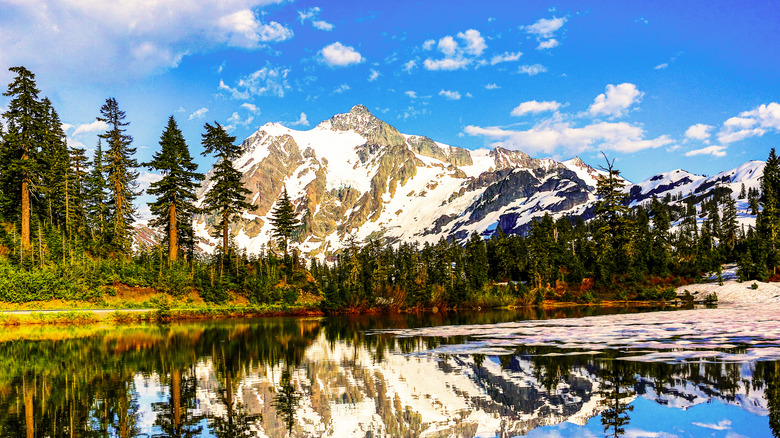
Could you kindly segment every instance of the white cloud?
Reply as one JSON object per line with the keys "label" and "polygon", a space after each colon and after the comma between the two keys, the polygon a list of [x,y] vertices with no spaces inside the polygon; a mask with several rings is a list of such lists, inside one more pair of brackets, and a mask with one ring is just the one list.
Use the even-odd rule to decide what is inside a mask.
{"label": "white cloud", "polygon": [[689,127],[685,132],[686,138],[694,140],[704,141],[708,141],[711,136],[710,130],[714,128],[713,126],[704,124],[696,124]]}
{"label": "white cloud", "polygon": [[269,63],[265,67],[256,71],[249,75],[240,79],[235,87],[231,87],[227,85],[221,80],[218,88],[229,92],[233,98],[243,100],[247,99],[251,96],[273,95],[279,97],[284,97],[285,91],[291,88],[286,80],[290,70],[282,67],[272,67]]}
{"label": "white cloud", "polygon": [[490,64],[495,65],[499,63],[508,62],[513,62],[519,60],[522,55],[522,52],[505,52],[502,54],[496,55],[491,58]]}
{"label": "white cloud", "polygon": [[409,97],[413,99],[417,98],[417,95],[415,91],[408,90],[403,93],[405,94]]}
{"label": "white cloud", "polygon": [[458,37],[466,42],[465,52],[472,55],[476,56],[480,56],[486,48],[485,40],[481,35],[479,31],[472,29],[464,31],[457,34]]}
{"label": "white cloud", "polygon": [[432,39],[429,39],[424,42],[422,46],[423,50],[429,51],[433,49],[436,44],[436,40]]}
{"label": "white cloud", "polygon": [[542,50],[554,48],[558,46],[559,44],[558,40],[551,38],[552,39],[544,40],[540,41],[538,47],[537,45],[537,50]]}
{"label": "white cloud", "polygon": [[537,114],[536,113],[551,111],[557,111],[561,106],[561,104],[555,101],[545,101],[539,102],[535,100],[527,101],[522,103],[513,109],[511,113],[512,116],[522,116],[529,113]]}
{"label": "white cloud", "polygon": [[444,90],[442,89],[438,94],[450,100],[457,100],[461,99],[461,95],[458,91]]}
{"label": "white cloud", "polygon": [[616,86],[611,84],[607,85],[605,93],[600,94],[595,98],[594,102],[588,109],[589,114],[593,116],[604,115],[611,117],[618,117],[624,115],[632,105],[639,102],[644,94],[638,90],[634,84],[628,83],[623,83]]}
{"label": "white cloud", "polygon": [[322,10],[318,7],[313,7],[306,10],[298,11],[298,18],[302,25],[307,21],[311,21],[313,27],[320,30],[327,31],[332,31],[335,27],[334,25],[323,20],[319,20],[319,14]]}
{"label": "white cloud", "polygon": [[444,59],[436,60],[427,59],[423,62],[426,69],[434,71],[441,70],[456,70],[461,69],[467,66],[472,60],[460,58],[458,59],[448,58],[442,58]]}
{"label": "white cloud", "polygon": [[707,423],[693,422],[690,424],[704,428],[721,431],[722,430],[726,430],[731,429],[732,422],[728,419],[720,420],[717,424]]}
{"label": "white cloud", "polygon": [[[444,57],[436,60],[429,58],[425,59],[423,64],[426,69],[434,71],[439,70],[456,70],[464,68],[479,58],[487,47],[485,41],[480,32],[474,29],[469,29],[465,31],[457,33],[456,36],[462,43],[461,45],[453,36],[448,35],[439,39],[436,46],[438,50]],[[423,49],[430,50],[433,48],[433,40],[427,40],[423,45]]]}
{"label": "white cloud", "polygon": [[543,18],[531,25],[520,27],[528,33],[536,36],[540,38],[551,38],[554,34],[556,32],[563,27],[567,20],[567,18],[565,17],[558,18],[554,17],[551,19],[547,19]]}
{"label": "white cloud", "polygon": [[338,94],[340,94],[349,90],[350,90],[350,87],[346,84],[341,84],[340,86],[335,89],[334,89],[333,93]]}
{"label": "white cloud", "polygon": [[665,135],[652,139],[646,139],[644,130],[640,127],[623,122],[602,122],[589,124],[581,127],[575,127],[570,122],[562,120],[560,115],[556,115],[551,118],[539,122],[528,130],[513,130],[497,127],[482,127],[469,125],[464,130],[466,134],[481,136],[497,140],[492,145],[505,147],[509,149],[522,150],[528,153],[544,153],[551,154],[558,151],[568,154],[599,150],[611,150],[623,153],[631,153],[646,149],[652,149],[670,145],[674,141]]}
{"label": "white cloud", "polygon": [[667,68],[670,65],[667,63],[661,63],[663,64],[656,65],[654,68],[655,70],[659,70]]}
{"label": "white cloud", "polygon": [[739,117],[733,117],[726,120],[717,135],[719,142],[726,144],[738,141],[750,137],[761,136],[770,131],[780,132],[780,104],[773,102],[768,104],[763,104],[750,111],[745,111],[739,114]]}
{"label": "white cloud", "polygon": [[138,176],[137,180],[139,184],[139,188],[142,190],[146,190],[152,183],[160,181],[162,178],[161,174],[154,173],[147,171],[141,171]]}
{"label": "white cloud", "polygon": [[372,69],[371,68],[370,73],[368,80],[370,82],[377,80],[380,75],[380,72],[376,70]]}
{"label": "white cloud", "polygon": [[90,123],[78,125],[72,135],[77,136],[83,134],[108,130],[108,124],[103,121],[96,120]]}
{"label": "white cloud", "polygon": [[689,151],[685,153],[685,156],[688,157],[700,155],[711,155],[715,157],[721,157],[726,156],[726,146],[713,145],[698,149]]}
{"label": "white cloud", "polygon": [[417,66],[417,61],[415,60],[410,60],[404,64],[404,70],[409,73]]}
{"label": "white cloud", "polygon": [[253,113],[257,113],[259,112],[259,108],[255,105],[251,103],[245,102],[246,103],[242,103],[240,107],[246,109],[251,112]]}
{"label": "white cloud", "polygon": [[145,1],[121,0],[105,2],[46,0],[24,0],[5,4],[0,19],[0,47],[4,48],[0,56],[0,65],[26,65],[38,74],[45,74],[60,80],[85,80],[115,83],[120,80],[142,77],[177,66],[184,56],[199,53],[207,53],[224,46],[255,49],[286,40],[293,36],[292,30],[277,22],[264,22],[259,8],[279,0],[237,0],[213,3],[196,0],[175,0]]}
{"label": "white cloud", "polygon": [[346,46],[339,42],[336,42],[323,48],[320,52],[321,57],[323,62],[329,66],[334,67],[342,67],[363,62],[364,60],[360,53],[350,46]]}
{"label": "white cloud", "polygon": [[241,116],[237,112],[233,112],[231,116],[227,120],[228,126],[235,127],[236,125],[240,125],[247,126],[253,122],[254,118],[253,116],[249,116],[245,119],[242,120]]}
{"label": "white cloud", "polygon": [[294,122],[289,123],[289,125],[294,126],[309,126],[309,122],[307,118],[307,115],[303,112],[301,112],[301,113],[298,120]]}
{"label": "white cloud", "polygon": [[204,118],[206,113],[209,111],[207,107],[202,107],[189,115],[188,120],[198,119],[202,119]]}
{"label": "white cloud", "polygon": [[[73,128],[73,125],[68,123],[62,123],[61,126],[63,132],[67,132],[68,130]],[[4,108],[3,110],[2,108],[2,112],[5,112]]]}
{"label": "white cloud", "polygon": [[490,83],[485,85],[485,89],[490,90],[500,89],[501,87],[495,83]]}
{"label": "white cloud", "polygon": [[528,74],[529,76],[533,76],[547,71],[546,67],[540,64],[535,64],[533,65],[523,65],[518,69],[518,73],[524,74]]}
{"label": "white cloud", "polygon": [[438,50],[442,52],[446,56],[454,56],[456,53],[458,48],[458,44],[452,36],[445,36],[439,40],[438,47],[437,45]]}

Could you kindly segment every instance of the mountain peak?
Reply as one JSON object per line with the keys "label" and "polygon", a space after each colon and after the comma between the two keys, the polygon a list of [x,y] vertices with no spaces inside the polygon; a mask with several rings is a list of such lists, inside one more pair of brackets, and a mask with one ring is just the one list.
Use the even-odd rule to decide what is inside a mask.
{"label": "mountain peak", "polygon": [[372,115],[368,108],[365,106],[361,104],[357,104],[350,109],[349,114],[362,115]]}

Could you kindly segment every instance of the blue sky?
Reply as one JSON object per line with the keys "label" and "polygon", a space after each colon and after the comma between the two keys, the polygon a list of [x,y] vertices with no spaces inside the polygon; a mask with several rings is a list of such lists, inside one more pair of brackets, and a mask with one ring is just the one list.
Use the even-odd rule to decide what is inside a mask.
{"label": "blue sky", "polygon": [[[0,80],[6,85],[12,78],[6,67],[22,64],[36,73],[41,93],[50,97],[66,125],[70,141],[93,149],[100,126],[94,121],[106,97],[115,97],[126,112],[141,162],[152,156],[168,116],[174,114],[194,153],[199,153],[203,123],[219,121],[241,140],[269,121],[308,130],[324,119],[360,103],[404,133],[423,134],[441,142],[473,149],[498,145],[564,160],[578,154],[591,165],[601,164],[600,149],[615,159],[624,176],[636,182],[675,167],[710,175],[752,159],[764,159],[780,137],[780,63],[777,24],[780,20],[779,2],[658,1],[648,2],[418,1],[341,1],[337,2],[226,0],[215,5],[197,0],[160,1],[0,0],[0,67]],[[204,169],[211,165],[210,157],[197,158]]]}

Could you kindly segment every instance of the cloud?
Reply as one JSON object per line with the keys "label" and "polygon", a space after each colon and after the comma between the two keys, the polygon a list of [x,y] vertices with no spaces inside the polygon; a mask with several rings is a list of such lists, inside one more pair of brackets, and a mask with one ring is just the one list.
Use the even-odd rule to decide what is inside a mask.
{"label": "cloud", "polygon": [[707,142],[711,136],[710,130],[714,128],[713,126],[704,124],[696,124],[689,127],[685,132],[685,137],[689,139],[703,141]]}
{"label": "cloud", "polygon": [[141,171],[138,176],[137,180],[139,184],[139,188],[145,191],[151,184],[160,181],[163,175],[147,171]]}
{"label": "cloud", "polygon": [[554,48],[558,46],[559,44],[558,40],[551,38],[552,39],[544,40],[540,41],[538,47],[537,45],[537,50],[542,50]]}
{"label": "cloud", "polygon": [[377,80],[380,75],[380,72],[376,70],[372,69],[371,68],[370,73],[368,80],[370,82]]}
{"label": "cloud", "polygon": [[780,104],[774,102],[760,105],[754,109],[740,113],[738,117],[733,117],[726,120],[717,135],[719,142],[723,144],[727,144],[751,137],[762,136],[768,131],[780,132]]}
{"label": "cloud", "polygon": [[466,42],[465,52],[472,55],[476,56],[480,56],[486,48],[485,40],[481,35],[479,31],[472,29],[464,31],[457,34],[458,37]]}
{"label": "cloud", "polygon": [[538,102],[535,100],[527,101],[522,103],[513,109],[511,113],[512,116],[522,116],[531,113],[535,114],[537,113],[551,111],[557,111],[561,106],[561,104],[555,101],[546,101]]}
{"label": "cloud", "polygon": [[320,52],[322,62],[331,67],[343,67],[363,62],[364,60],[360,53],[350,46],[346,46],[339,42],[336,42],[323,48]]}
{"label": "cloud", "polygon": [[254,113],[259,113],[259,108],[255,105],[251,103],[245,102],[240,105],[240,107],[246,109],[251,112]]}
{"label": "cloud", "polygon": [[107,123],[103,121],[96,120],[92,122],[85,124],[81,124],[76,127],[72,135],[77,136],[83,134],[108,130],[109,127]]}
{"label": "cloud", "polygon": [[443,70],[456,70],[461,69],[467,66],[472,60],[460,58],[459,59],[447,58],[442,58],[444,59],[437,60],[425,59],[424,64],[425,68],[432,71]]}
{"label": "cloud", "polygon": [[233,112],[231,116],[227,120],[228,126],[233,128],[237,125],[247,126],[253,122],[254,118],[253,116],[249,116],[245,119],[242,120],[241,116],[237,112]]}
{"label": "cloud", "polygon": [[[479,58],[487,47],[485,41],[480,32],[474,29],[470,29],[456,34],[457,40],[452,36],[448,35],[441,38],[436,45],[437,50],[443,55],[443,58],[437,59],[428,58],[424,60],[423,64],[425,68],[432,71],[443,70],[456,70],[464,68]],[[433,50],[434,40],[426,40],[423,44],[423,50]]]}
{"label": "cloud", "polygon": [[653,139],[646,139],[644,130],[639,126],[632,125],[625,122],[605,122],[593,123],[580,127],[573,126],[571,122],[563,120],[561,115],[556,113],[553,117],[541,121],[528,130],[514,130],[497,127],[482,127],[470,125],[465,128],[464,132],[469,135],[482,136],[496,140],[492,145],[518,150],[522,150],[528,153],[542,153],[551,154],[555,152],[562,152],[568,154],[599,150],[609,150],[625,153],[631,153],[647,149],[653,149],[672,144],[673,140],[664,135]]}
{"label": "cloud", "polygon": [[289,123],[289,125],[294,126],[309,126],[309,122],[307,118],[307,115],[303,112],[301,112],[301,113],[298,120],[294,122]]}
{"label": "cloud", "polygon": [[490,83],[485,85],[485,89],[490,90],[500,89],[501,87],[495,83]]}
{"label": "cloud", "polygon": [[403,93],[405,94],[412,99],[417,98],[417,95],[415,91],[408,90]]}
{"label": "cloud", "polygon": [[540,64],[535,64],[533,65],[524,65],[519,68],[518,73],[524,74],[528,74],[529,76],[533,76],[547,71],[547,68]]}
{"label": "cloud", "polygon": [[522,52],[505,52],[502,54],[496,55],[491,58],[490,64],[495,65],[499,63],[509,62],[513,62],[519,60],[522,55]]}
{"label": "cloud", "polygon": [[543,18],[531,25],[520,27],[528,33],[536,36],[539,38],[551,38],[554,34],[556,32],[561,29],[568,19],[565,17],[558,18],[554,17],[551,19],[547,19]]}
{"label": "cloud", "polygon": [[693,422],[690,424],[700,427],[719,431],[731,429],[732,422],[728,419],[724,419],[716,424],[707,423]]}
{"label": "cloud", "polygon": [[207,107],[202,107],[189,115],[188,120],[198,119],[202,119],[204,118],[206,113],[209,111]]}
{"label": "cloud", "polygon": [[285,91],[291,88],[286,79],[291,69],[280,67],[272,67],[269,63],[265,67],[256,71],[251,74],[240,79],[234,88],[225,84],[223,80],[220,80],[219,89],[228,91],[234,99],[245,100],[252,96],[257,96],[270,95],[280,97],[284,97]]}
{"label": "cloud", "polygon": [[404,64],[404,70],[409,73],[417,66],[417,61],[415,60],[410,60]]}
{"label": "cloud", "polygon": [[458,91],[444,90],[442,89],[438,94],[450,100],[457,100],[461,99],[461,95]]}
{"label": "cloud", "polygon": [[327,31],[332,31],[335,27],[334,25],[323,20],[319,20],[319,14],[322,10],[318,7],[313,7],[303,11],[298,11],[298,18],[302,25],[307,21],[311,21],[313,27],[320,30]]}
{"label": "cloud", "polygon": [[715,157],[722,157],[726,156],[726,146],[720,146],[715,145],[689,151],[685,153],[685,156],[688,157],[700,155],[711,155]]}
{"label": "cloud", "polygon": [[336,94],[340,94],[349,90],[350,90],[350,87],[346,84],[341,84],[340,86],[335,89],[334,89],[333,93]]}
{"label": "cloud", "polygon": [[655,70],[659,70],[667,68],[670,65],[667,63],[661,63],[663,64],[656,65],[654,68]]}
{"label": "cloud", "polygon": [[605,93],[600,94],[595,98],[594,103],[588,108],[588,113],[593,116],[605,115],[611,117],[619,117],[625,114],[632,105],[639,102],[644,94],[638,90],[634,84],[628,83],[623,83],[616,86],[611,84],[607,85]]}
{"label": "cloud", "polygon": [[26,0],[4,4],[0,20],[0,47],[4,48],[0,56],[0,65],[25,65],[39,74],[45,74],[59,80],[72,80],[116,83],[120,81],[143,77],[176,67],[184,56],[200,53],[208,53],[223,47],[237,47],[251,49],[266,47],[293,37],[293,31],[276,21],[264,22],[260,8],[279,0],[235,0],[227,2],[203,2],[196,0],[165,0],[150,2],[123,0],[107,2],[40,0]]}

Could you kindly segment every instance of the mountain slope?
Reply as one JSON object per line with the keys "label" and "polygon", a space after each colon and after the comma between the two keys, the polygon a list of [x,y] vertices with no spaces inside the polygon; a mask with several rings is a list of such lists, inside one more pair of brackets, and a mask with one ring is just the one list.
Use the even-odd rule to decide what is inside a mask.
{"label": "mountain slope", "polygon": [[[592,218],[597,180],[606,173],[587,165],[578,157],[560,163],[548,158],[535,159],[524,153],[501,148],[469,150],[438,143],[424,136],[403,134],[370,113],[364,106],[357,105],[347,113],[339,114],[307,131],[297,131],[278,124],[266,124],[242,143],[244,154],[234,163],[251,194],[247,199],[254,207],[230,228],[237,244],[253,253],[273,245],[268,215],[285,186],[304,223],[295,244],[308,257],[336,252],[350,242],[384,238],[391,242],[410,241],[434,243],[442,238],[466,239],[473,232],[489,235],[499,226],[507,233],[523,233],[534,219],[546,215]],[[664,173],[637,184],[625,183],[633,205],[649,202],[655,196],[661,198],[668,194],[703,194],[717,185],[729,186],[736,196],[743,181],[748,188],[757,186],[763,167],[763,162],[751,162],[732,170],[707,178],[680,170]],[[203,251],[211,252],[217,243],[209,235],[212,221],[208,216],[196,217],[195,229]],[[199,194],[200,199],[209,188],[211,174],[207,175]]]}

